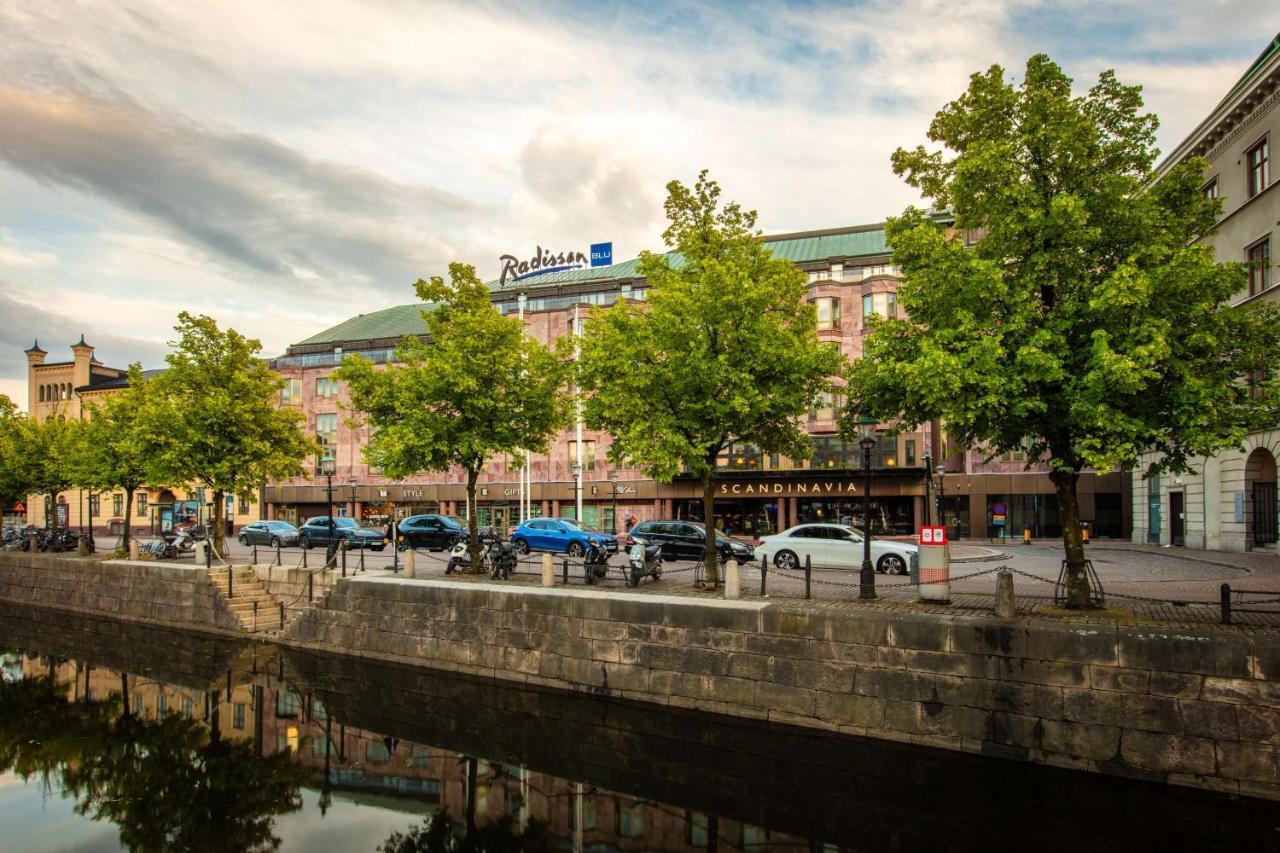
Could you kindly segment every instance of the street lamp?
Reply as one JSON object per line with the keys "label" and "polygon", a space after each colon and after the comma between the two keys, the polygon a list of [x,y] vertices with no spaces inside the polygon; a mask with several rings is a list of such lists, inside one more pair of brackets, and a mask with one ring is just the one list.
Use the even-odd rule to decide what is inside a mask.
{"label": "street lamp", "polygon": [[614,534],[618,534],[618,493],[619,479],[616,472],[611,477],[611,481],[613,492],[613,518]]}
{"label": "street lamp", "polygon": [[333,560],[335,549],[335,525],[333,515],[333,486],[332,481],[334,470],[335,460],[327,457],[321,457],[321,467],[326,477],[327,517],[328,543],[326,550],[326,569]]}
{"label": "street lamp", "polygon": [[571,464],[571,468],[574,478],[576,522],[582,523],[582,495],[581,491],[582,485],[582,465],[576,461]]}
{"label": "street lamp", "polygon": [[865,476],[864,499],[863,559],[860,572],[859,599],[876,599],[874,570],[871,563],[870,532],[871,452],[876,443],[875,431],[877,424],[876,419],[863,414],[858,420],[858,428],[860,436],[859,445],[863,451],[863,460]]}
{"label": "street lamp", "polygon": [[347,484],[351,490],[351,517],[355,519],[357,514],[356,509],[357,488],[360,483],[355,476],[348,477]]}

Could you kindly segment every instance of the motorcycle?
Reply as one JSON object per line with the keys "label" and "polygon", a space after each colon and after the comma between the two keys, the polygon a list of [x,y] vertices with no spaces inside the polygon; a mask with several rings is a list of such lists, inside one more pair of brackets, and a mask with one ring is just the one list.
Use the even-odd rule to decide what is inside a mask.
{"label": "motorcycle", "polygon": [[[518,553],[514,545],[500,539],[491,529],[483,529],[479,535],[481,549],[480,560],[482,571],[487,571],[493,579],[506,579],[515,572],[518,559]],[[470,559],[469,540],[463,538],[450,549],[445,574],[469,572],[471,564]]]}
{"label": "motorcycle", "polygon": [[179,529],[172,537],[166,537],[166,541],[173,546],[176,554],[186,554],[195,552],[198,545],[204,541],[204,537],[196,536],[191,528],[184,527]]}
{"label": "motorcycle", "polygon": [[607,549],[600,543],[593,541],[589,544],[584,556],[584,579],[586,584],[590,585],[594,584],[596,580],[603,579],[607,576],[609,568],[609,555]]}
{"label": "motorcycle", "polygon": [[661,577],[662,569],[662,550],[660,544],[650,544],[647,540],[637,537],[632,537],[632,544],[628,550],[629,574],[627,580],[629,587],[637,587],[642,579],[647,576],[651,576],[655,580]]}

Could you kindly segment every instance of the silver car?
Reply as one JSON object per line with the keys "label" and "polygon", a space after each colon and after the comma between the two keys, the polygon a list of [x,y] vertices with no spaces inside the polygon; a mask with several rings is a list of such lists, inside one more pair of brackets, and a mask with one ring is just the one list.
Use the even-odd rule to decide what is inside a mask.
{"label": "silver car", "polygon": [[[848,525],[825,523],[810,523],[794,526],[780,533],[762,537],[756,547],[756,557],[764,556],[776,567],[786,570],[801,569],[807,556],[813,568],[856,569],[862,566],[864,544],[862,532]],[[918,560],[917,545],[873,538],[871,542],[871,562],[876,571],[890,574],[907,575]]]}

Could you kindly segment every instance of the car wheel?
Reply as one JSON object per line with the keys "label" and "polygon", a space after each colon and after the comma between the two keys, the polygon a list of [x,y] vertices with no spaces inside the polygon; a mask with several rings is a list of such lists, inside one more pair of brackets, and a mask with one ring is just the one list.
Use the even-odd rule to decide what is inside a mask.
{"label": "car wheel", "polygon": [[528,542],[522,538],[517,538],[513,543],[519,555],[526,555],[529,553],[530,549]]}
{"label": "car wheel", "polygon": [[877,571],[881,573],[885,573],[893,575],[904,575],[908,574],[908,570],[906,562],[902,557],[896,554],[886,554],[880,558],[877,564]]}
{"label": "car wheel", "polygon": [[238,541],[241,546],[247,546],[248,542],[247,538],[243,533],[238,537]]}
{"label": "car wheel", "polygon": [[302,535],[299,540],[299,546],[304,550],[309,550],[311,546],[308,536]]}
{"label": "car wheel", "polygon": [[446,541],[444,550],[448,551],[455,547],[462,537],[455,535],[451,535]]}
{"label": "car wheel", "polygon": [[781,550],[774,556],[774,563],[777,568],[784,570],[795,570],[799,565],[799,561],[797,555],[793,552],[789,550]]}
{"label": "car wheel", "polygon": [[568,556],[576,558],[581,558],[585,552],[584,546],[579,542],[575,541],[570,543],[567,548],[567,552]]}
{"label": "car wheel", "polygon": [[280,547],[281,543],[279,537],[273,536],[270,540],[270,547],[275,548]]}

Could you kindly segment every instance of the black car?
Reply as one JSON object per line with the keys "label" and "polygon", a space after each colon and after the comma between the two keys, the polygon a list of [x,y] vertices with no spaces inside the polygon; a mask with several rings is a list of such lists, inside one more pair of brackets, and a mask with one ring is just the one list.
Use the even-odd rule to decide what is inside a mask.
{"label": "black car", "polygon": [[287,547],[296,546],[299,542],[299,529],[292,524],[284,521],[272,520],[264,520],[250,523],[244,526],[239,534],[238,539],[241,545],[266,545],[272,547],[280,546]]}
{"label": "black car", "polygon": [[[678,520],[651,520],[636,524],[624,539],[624,547],[629,545],[629,537],[638,537],[662,546],[662,556],[664,560],[702,560],[705,549],[705,529],[701,523]],[[750,544],[729,538],[717,531],[716,541],[721,560],[735,559],[739,562],[751,562],[754,558],[754,548]]]}
{"label": "black car", "polygon": [[[382,551],[386,543],[382,531],[363,528],[352,518],[338,517],[333,519],[333,533],[335,541],[348,541],[348,548],[366,548],[376,551]],[[300,546],[305,549],[313,547],[327,547],[330,543],[329,516],[308,518],[299,531]]]}
{"label": "black car", "polygon": [[435,514],[425,514],[408,517],[402,520],[398,526],[397,548],[402,551],[411,548],[425,548],[431,550],[447,550],[453,547],[458,541],[467,537],[469,531],[460,521],[451,517]]}

